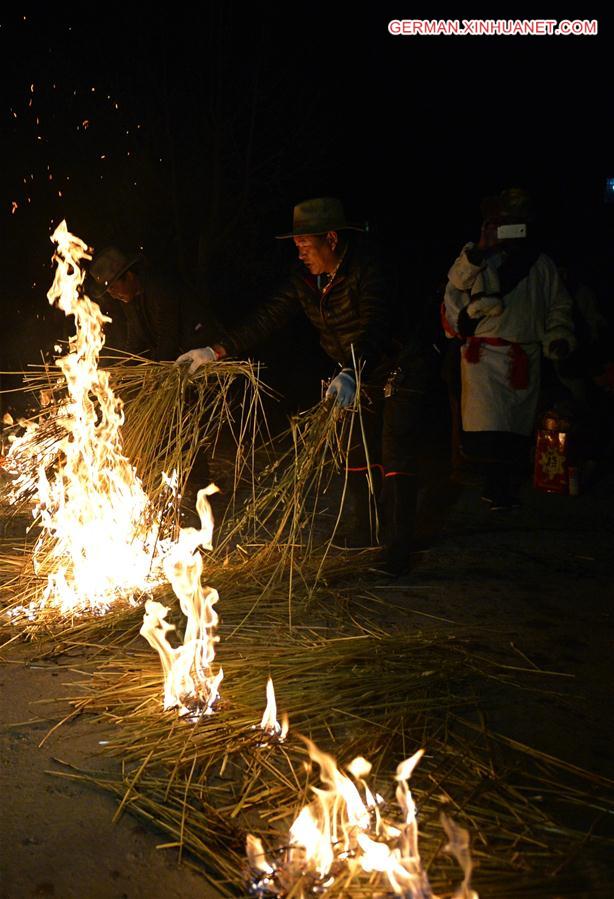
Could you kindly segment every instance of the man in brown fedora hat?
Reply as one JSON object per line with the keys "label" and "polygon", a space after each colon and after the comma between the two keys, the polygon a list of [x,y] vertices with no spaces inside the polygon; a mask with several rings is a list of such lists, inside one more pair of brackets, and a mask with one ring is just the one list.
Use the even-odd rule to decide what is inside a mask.
{"label": "man in brown fedora hat", "polygon": [[[318,332],[322,349],[339,366],[327,389],[327,398],[347,407],[353,403],[356,391],[356,368],[361,374],[361,391],[367,402],[364,419],[371,434],[369,450],[372,468],[384,476],[383,535],[388,567],[399,573],[408,566],[416,500],[416,486],[412,416],[399,411],[404,391],[391,392],[390,402],[384,403],[384,386],[393,367],[390,309],[383,274],[366,242],[356,234],[364,229],[347,221],[341,201],[326,197],[307,200],[294,207],[292,231],[279,235],[277,239],[292,239],[298,252],[299,264],[286,282],[270,300],[209,346],[193,350],[179,357],[178,363],[189,363],[190,371],[229,355],[240,356],[278,331],[301,309]],[[345,532],[359,544],[365,544],[369,518],[367,466],[364,455],[350,455],[350,510],[344,510]]]}
{"label": "man in brown fedora hat", "polygon": [[381,360],[388,343],[390,326],[383,276],[371,253],[357,252],[347,233],[365,230],[347,221],[341,202],[334,198],[317,198],[300,203],[294,207],[293,227],[290,232],[278,235],[277,239],[293,239],[302,265],[295,270],[287,282],[270,301],[250,315],[239,325],[223,335],[217,345],[189,351],[178,358],[178,363],[190,362],[190,373],[203,364],[230,355],[241,355],[276,332],[301,308],[319,333],[322,348],[342,369],[331,382],[327,395],[345,406],[350,405],[355,394],[354,359],[361,366],[365,378]]}

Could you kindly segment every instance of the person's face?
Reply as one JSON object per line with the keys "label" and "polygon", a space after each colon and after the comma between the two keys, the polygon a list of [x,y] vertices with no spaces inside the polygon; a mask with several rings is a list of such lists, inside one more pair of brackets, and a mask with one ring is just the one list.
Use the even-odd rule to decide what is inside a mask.
{"label": "person's face", "polygon": [[331,272],[337,263],[336,249],[338,241],[337,232],[329,232],[325,235],[314,235],[298,236],[293,239],[301,260],[313,275],[317,275]]}
{"label": "person's face", "polygon": [[138,292],[139,284],[138,279],[134,273],[130,271],[112,283],[108,288],[108,292],[111,297],[124,303],[130,303],[134,298]]}

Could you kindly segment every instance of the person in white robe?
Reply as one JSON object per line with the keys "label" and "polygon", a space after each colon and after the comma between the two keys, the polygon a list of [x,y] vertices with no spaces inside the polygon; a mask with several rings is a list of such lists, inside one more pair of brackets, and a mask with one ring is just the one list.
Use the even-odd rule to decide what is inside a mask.
{"label": "person in white robe", "polygon": [[[464,448],[470,456],[479,458],[489,466],[484,496],[496,508],[509,508],[515,504],[511,486],[510,468],[516,462],[533,431],[539,396],[542,355],[552,359],[563,359],[574,346],[571,299],[554,262],[535,245],[530,236],[531,210],[529,196],[523,191],[512,189],[483,203],[485,218],[479,243],[466,243],[449,271],[442,313],[445,334],[464,340],[461,352],[461,407]],[[507,237],[502,225],[524,226],[511,231],[527,236]]]}

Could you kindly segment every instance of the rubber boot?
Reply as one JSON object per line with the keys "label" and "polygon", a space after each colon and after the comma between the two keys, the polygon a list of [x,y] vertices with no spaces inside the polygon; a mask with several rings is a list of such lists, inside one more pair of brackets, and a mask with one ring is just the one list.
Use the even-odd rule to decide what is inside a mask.
{"label": "rubber boot", "polygon": [[382,559],[378,569],[392,577],[397,577],[408,572],[410,568],[410,556],[414,534],[418,491],[417,477],[409,475],[395,475],[384,478],[384,483],[382,507]]}

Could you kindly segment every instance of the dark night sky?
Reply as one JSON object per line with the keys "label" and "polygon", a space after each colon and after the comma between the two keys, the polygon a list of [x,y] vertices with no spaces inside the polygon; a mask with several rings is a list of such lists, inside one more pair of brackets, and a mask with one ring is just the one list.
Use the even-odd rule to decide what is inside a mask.
{"label": "dark night sky", "polygon": [[[451,253],[479,227],[479,198],[508,185],[526,185],[537,195],[544,241],[554,251],[576,254],[600,287],[608,282],[613,208],[602,204],[604,178],[614,171],[612,31],[605,18],[576,7],[569,18],[599,18],[599,37],[496,38],[392,37],[386,29],[391,17],[425,16],[412,6],[374,4],[367,15],[349,5],[331,14],[331,3],[247,9],[232,2],[201,5],[197,12],[112,12],[69,24],[35,16],[4,18],[0,26],[3,68],[1,84],[2,170],[4,354],[11,357],[15,324],[35,316],[50,281],[48,232],[64,216],[71,229],[97,247],[111,241],[136,246],[179,267],[198,290],[215,298],[265,294],[289,251],[270,238],[289,224],[292,204],[310,195],[341,195],[352,218],[368,219],[389,256],[402,258],[415,274],[421,291],[445,276]],[[22,340],[19,360],[33,348]]]}

